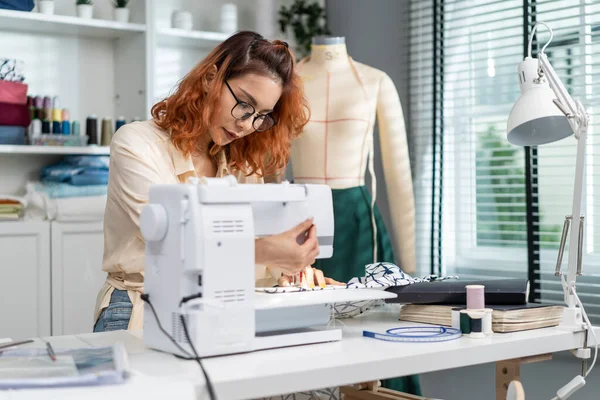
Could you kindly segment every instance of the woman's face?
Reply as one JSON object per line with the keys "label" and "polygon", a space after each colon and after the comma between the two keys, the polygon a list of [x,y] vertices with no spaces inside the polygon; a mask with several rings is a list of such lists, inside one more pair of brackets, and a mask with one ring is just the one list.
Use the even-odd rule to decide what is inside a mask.
{"label": "woman's face", "polygon": [[[213,141],[217,144],[222,146],[230,143],[235,140],[255,132],[253,122],[257,114],[267,114],[272,112],[282,93],[282,86],[280,82],[272,78],[261,75],[251,74],[247,74],[228,80],[223,86],[221,97],[220,112],[215,121],[215,127],[210,133]],[[248,104],[244,105],[246,110],[250,109],[247,105],[251,105],[255,109],[255,114],[244,120],[237,120],[232,114],[233,107],[237,105],[236,96],[239,101]],[[238,105],[236,110],[241,109],[242,105]]]}

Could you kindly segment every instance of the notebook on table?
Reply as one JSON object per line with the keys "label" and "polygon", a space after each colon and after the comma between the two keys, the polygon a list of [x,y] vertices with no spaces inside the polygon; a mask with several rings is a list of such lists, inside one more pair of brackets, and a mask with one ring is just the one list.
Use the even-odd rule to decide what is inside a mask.
{"label": "notebook on table", "polygon": [[[564,306],[532,303],[517,305],[486,305],[486,308],[492,308],[492,330],[495,332],[504,333],[535,329],[547,327],[556,326],[561,322]],[[400,320],[413,322],[424,323],[446,326],[452,326],[452,308],[464,308],[464,305],[439,305],[407,304],[402,306],[400,313]]]}
{"label": "notebook on table", "polygon": [[485,305],[521,305],[527,303],[529,291],[529,283],[527,279],[503,279],[473,280],[447,279],[445,280],[413,283],[413,284],[402,286],[392,286],[385,290],[397,294],[396,298],[385,300],[389,303],[414,304],[435,304],[466,305],[466,285],[484,285]]}

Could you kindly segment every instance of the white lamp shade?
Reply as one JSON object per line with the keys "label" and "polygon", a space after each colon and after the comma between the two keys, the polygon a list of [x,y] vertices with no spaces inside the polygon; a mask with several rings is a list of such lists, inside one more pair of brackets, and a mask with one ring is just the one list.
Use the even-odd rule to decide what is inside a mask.
{"label": "white lamp shade", "polygon": [[563,113],[553,101],[556,97],[548,85],[535,85],[523,93],[514,105],[508,118],[507,129],[508,134],[507,138],[510,143],[520,146],[535,146],[550,143],[561,140],[573,134],[573,131],[566,117]]}

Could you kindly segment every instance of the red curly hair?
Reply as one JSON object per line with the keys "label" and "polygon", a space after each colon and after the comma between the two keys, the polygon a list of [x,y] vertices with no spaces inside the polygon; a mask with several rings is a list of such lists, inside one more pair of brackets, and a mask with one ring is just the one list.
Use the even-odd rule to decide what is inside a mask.
{"label": "red curly hair", "polygon": [[[170,133],[173,144],[187,156],[196,151],[201,151],[198,138],[209,133],[212,128],[212,116],[217,115],[223,85],[226,80],[252,73],[274,78],[282,83],[283,92],[272,112],[278,123],[268,131],[245,136],[222,147],[212,143],[209,153],[213,156],[222,150],[226,151],[227,158],[230,166],[247,174],[271,175],[282,171],[289,160],[291,141],[300,135],[309,118],[309,107],[305,98],[301,81],[295,70],[295,58],[286,43],[278,40],[271,42],[254,32],[243,31],[235,34],[219,45],[181,80],[173,94],[153,106],[151,112],[158,126]],[[211,90],[206,93],[204,89],[208,74],[213,66],[218,67]]]}

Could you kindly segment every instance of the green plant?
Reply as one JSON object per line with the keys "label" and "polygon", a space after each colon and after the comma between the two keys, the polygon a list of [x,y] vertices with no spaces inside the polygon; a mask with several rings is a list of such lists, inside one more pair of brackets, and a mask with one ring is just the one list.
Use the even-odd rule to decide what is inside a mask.
{"label": "green plant", "polygon": [[[476,159],[476,205],[477,241],[478,245],[491,246],[524,247],[527,239],[527,232],[524,217],[526,210],[525,171],[520,165],[519,160],[522,156],[518,148],[509,144],[506,140],[501,129],[494,124],[490,124],[486,131],[478,135]],[[537,240],[541,248],[550,249],[557,249],[560,241],[561,225],[547,222],[545,217],[540,210]]]}
{"label": "green plant", "polygon": [[113,0],[113,3],[116,8],[126,8],[130,0]]}
{"label": "green plant", "polygon": [[79,5],[91,5],[93,4],[93,0],[76,0],[76,4]]}
{"label": "green plant", "polygon": [[289,27],[291,27],[297,46],[296,51],[301,58],[307,56],[310,52],[312,37],[322,35],[329,35],[330,31],[327,27],[327,23],[325,11],[318,3],[307,3],[306,0],[295,0],[291,7],[281,6],[279,13],[279,26],[282,33],[286,34]]}

